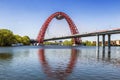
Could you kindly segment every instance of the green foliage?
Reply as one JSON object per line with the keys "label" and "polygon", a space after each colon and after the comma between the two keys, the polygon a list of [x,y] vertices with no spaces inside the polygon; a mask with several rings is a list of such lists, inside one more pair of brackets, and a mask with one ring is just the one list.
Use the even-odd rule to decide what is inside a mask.
{"label": "green foliage", "polygon": [[42,44],[47,45],[59,45],[59,43],[55,41],[56,42],[45,42]]}
{"label": "green foliage", "polygon": [[63,45],[68,46],[72,46],[72,39],[71,41],[65,40],[63,43]]}
{"label": "green foliage", "polygon": [[30,38],[27,36],[23,36],[22,39],[23,41],[21,42],[25,45],[30,45]]}
{"label": "green foliage", "polygon": [[23,43],[25,45],[29,45],[30,43],[30,38],[28,36],[24,36],[22,37],[18,35],[14,35],[15,39],[15,43]]}
{"label": "green foliage", "polygon": [[96,44],[91,42],[92,41],[86,41],[81,43],[84,45],[87,46],[96,46]]}
{"label": "green foliage", "polygon": [[62,42],[63,41],[55,42],[57,41],[53,42],[45,42],[42,44],[47,45],[63,45],[68,46],[72,46],[73,42],[73,39],[69,40],[66,40]]}
{"label": "green foliage", "polygon": [[28,36],[24,36],[22,37],[18,35],[14,35],[13,32],[7,29],[0,29],[0,46],[11,46],[13,44],[21,43],[25,45],[29,45],[30,43],[30,38]]}
{"label": "green foliage", "polygon": [[46,45],[50,45],[52,43],[50,42],[45,42],[42,44]]}
{"label": "green foliage", "polygon": [[18,35],[14,35],[15,39],[15,43],[17,44],[18,43],[22,43],[23,41],[22,42],[22,37]]}
{"label": "green foliage", "polygon": [[0,46],[9,46],[14,43],[14,36],[13,32],[7,29],[0,29]]}
{"label": "green foliage", "polygon": [[86,46],[92,46],[92,43],[90,41],[86,41]]}

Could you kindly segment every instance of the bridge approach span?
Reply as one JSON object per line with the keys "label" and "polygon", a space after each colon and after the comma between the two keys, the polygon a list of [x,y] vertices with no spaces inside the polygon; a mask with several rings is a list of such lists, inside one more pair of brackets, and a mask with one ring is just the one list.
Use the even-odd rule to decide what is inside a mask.
{"label": "bridge approach span", "polygon": [[120,28],[117,29],[107,30],[95,32],[88,33],[82,34],[76,34],[68,36],[57,37],[46,39],[43,40],[45,41],[49,41],[53,40],[66,39],[72,38],[85,37],[95,36],[100,35],[98,36],[103,35],[107,35],[116,34],[120,34]]}

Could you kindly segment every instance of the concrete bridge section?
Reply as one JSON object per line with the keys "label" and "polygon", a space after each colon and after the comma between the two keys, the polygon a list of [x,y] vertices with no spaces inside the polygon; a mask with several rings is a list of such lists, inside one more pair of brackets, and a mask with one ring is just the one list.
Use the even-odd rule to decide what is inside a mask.
{"label": "concrete bridge section", "polygon": [[84,37],[97,36],[101,36],[115,34],[120,34],[120,28],[116,29],[110,30],[106,30],[102,31],[87,33],[83,34],[76,34],[68,36],[57,37],[46,39],[44,39],[44,41],[48,41],[55,40],[64,39],[75,38],[80,37]]}
{"label": "concrete bridge section", "polygon": [[110,46],[111,39],[111,35],[114,34],[120,34],[120,28],[116,28],[118,29],[105,30],[94,32],[82,34],[76,34],[69,36],[56,37],[47,39],[44,39],[44,41],[49,41],[53,40],[66,39],[73,38],[77,38],[81,37],[79,38],[84,37],[97,36],[97,45],[99,49],[99,44],[100,46],[99,41],[99,36],[102,36],[102,45],[104,49],[105,45],[105,35],[109,36],[108,37],[108,47],[109,51],[110,49],[111,44]]}

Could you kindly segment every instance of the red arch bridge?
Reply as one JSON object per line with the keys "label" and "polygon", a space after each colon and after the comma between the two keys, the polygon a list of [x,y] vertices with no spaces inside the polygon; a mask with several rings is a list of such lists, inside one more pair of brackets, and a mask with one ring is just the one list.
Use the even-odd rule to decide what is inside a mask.
{"label": "red arch bridge", "polygon": [[[82,34],[79,34],[79,32],[76,26],[70,17],[66,14],[62,12],[57,12],[48,17],[44,24],[42,26],[40,30],[37,38],[37,42],[40,44],[43,44],[44,41],[56,40],[63,39],[73,38],[73,44],[79,44],[77,45],[81,44],[81,40],[82,42],[81,37],[98,36],[97,37],[97,44],[99,47],[99,36],[100,36],[104,37],[102,39],[103,48],[105,45],[105,35],[108,35],[108,47],[110,47],[111,38],[111,34],[120,34],[120,28],[108,30],[106,30],[94,32]],[[69,25],[70,31],[71,31],[71,35],[69,36],[55,37],[57,38],[44,39],[45,34],[48,27],[50,23],[53,18],[55,18],[59,20],[64,19],[66,20]]]}

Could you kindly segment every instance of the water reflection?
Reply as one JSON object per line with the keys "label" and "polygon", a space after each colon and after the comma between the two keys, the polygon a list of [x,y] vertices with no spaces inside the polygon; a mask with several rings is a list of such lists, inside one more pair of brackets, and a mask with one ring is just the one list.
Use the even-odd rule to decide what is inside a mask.
{"label": "water reflection", "polygon": [[[106,53],[106,51],[105,47],[102,47],[102,52],[101,50],[102,54],[102,60],[106,60],[107,59],[109,62],[111,59],[111,51],[107,50],[109,51]],[[100,49],[101,51],[100,47],[96,52],[97,52],[97,59],[100,59],[101,55],[100,57]],[[107,58],[106,59],[106,54],[107,54]]]}
{"label": "water reflection", "polygon": [[52,69],[47,60],[46,61],[45,53],[44,49],[39,49],[39,56],[40,62],[44,71],[44,72],[48,77],[54,79],[52,78],[60,80],[65,80],[66,77],[71,74],[74,67],[76,63],[78,55],[78,50],[76,49],[71,49],[71,57],[67,59],[70,59],[68,65],[67,63],[67,67],[63,70],[62,70],[58,68],[56,69],[58,70],[52,71]]}
{"label": "water reflection", "polygon": [[[102,51],[101,51],[101,49],[97,50],[96,52],[97,52],[97,59],[98,61],[101,61],[101,60],[106,63],[113,64],[114,66],[119,66],[120,67],[120,59],[119,56],[116,55],[117,53],[116,52],[111,53],[111,50],[102,47]],[[115,54],[116,56],[114,56]],[[111,55],[113,55],[111,56]],[[111,49],[111,48],[110,48]],[[102,53],[101,53],[102,52]],[[120,52],[119,53],[120,53]]]}
{"label": "water reflection", "polygon": [[11,59],[13,58],[13,54],[9,53],[0,53],[0,60],[4,60]]}

